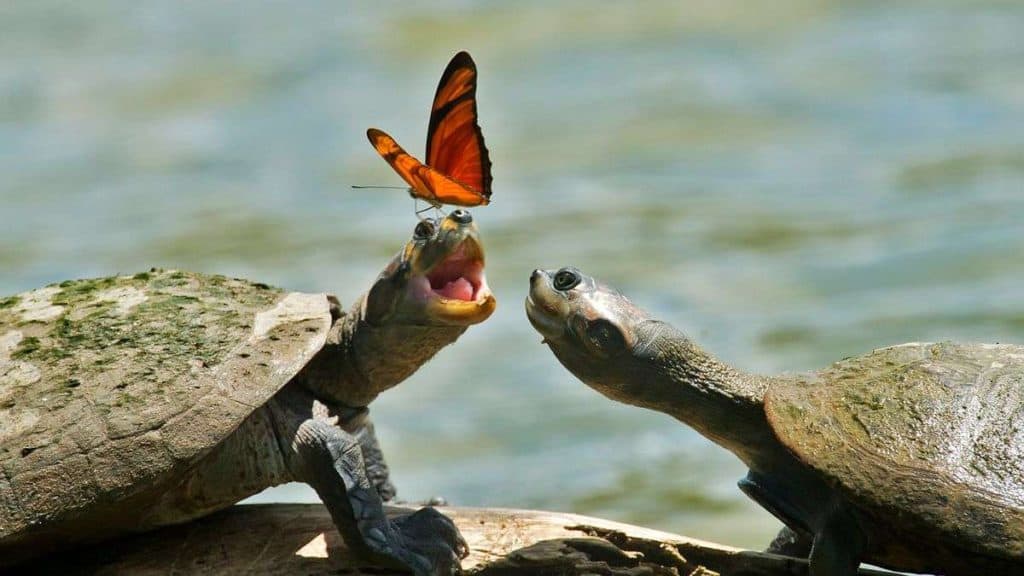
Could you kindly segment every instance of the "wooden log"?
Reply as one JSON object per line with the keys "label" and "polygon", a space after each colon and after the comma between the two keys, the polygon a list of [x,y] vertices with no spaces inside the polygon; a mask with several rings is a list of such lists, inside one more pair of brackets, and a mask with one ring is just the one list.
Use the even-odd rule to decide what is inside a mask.
{"label": "wooden log", "polygon": [[[664,575],[699,576],[790,576],[807,574],[807,561],[734,548],[664,532],[574,514],[512,509],[447,507],[439,509],[456,522],[471,548],[471,555],[462,562],[465,571],[482,576],[557,575],[656,576]],[[316,504],[240,505],[194,522],[91,547],[52,558],[33,561],[29,567],[15,568],[15,573],[159,576],[194,574],[253,576],[305,575],[312,576],[372,574],[378,576],[404,573],[365,565],[348,553],[323,506]],[[410,508],[389,507],[389,514],[408,513]],[[884,573],[863,569],[861,575]]]}

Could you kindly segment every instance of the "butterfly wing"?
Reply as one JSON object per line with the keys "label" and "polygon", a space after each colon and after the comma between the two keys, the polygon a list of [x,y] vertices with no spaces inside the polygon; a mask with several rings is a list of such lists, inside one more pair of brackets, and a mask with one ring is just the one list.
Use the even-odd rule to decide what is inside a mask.
{"label": "butterfly wing", "polygon": [[425,165],[405,151],[392,137],[380,130],[372,128],[367,130],[367,137],[376,150],[403,179],[409,184],[412,194],[435,205],[446,204],[473,206],[487,203],[485,198],[482,203],[480,194],[461,183],[450,178],[429,166]]}
{"label": "butterfly wing", "polygon": [[463,51],[455,55],[449,63],[443,74],[433,101],[427,135],[426,162],[429,167],[464,185],[470,195],[462,194],[456,196],[458,202],[440,201],[468,206],[487,204],[491,195],[491,162],[477,118],[476,93],[477,72],[475,64],[469,54]]}

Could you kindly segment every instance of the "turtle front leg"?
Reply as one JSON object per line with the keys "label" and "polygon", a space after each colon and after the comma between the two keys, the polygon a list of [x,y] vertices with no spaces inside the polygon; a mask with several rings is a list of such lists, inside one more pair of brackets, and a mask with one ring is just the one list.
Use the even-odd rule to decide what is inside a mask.
{"label": "turtle front leg", "polygon": [[361,446],[368,477],[377,490],[384,502],[396,505],[431,506],[443,506],[448,505],[448,501],[440,496],[435,496],[423,501],[412,502],[396,499],[397,491],[390,479],[389,472],[372,423],[367,419],[356,434]]}
{"label": "turtle front leg", "polygon": [[815,535],[809,557],[809,572],[811,576],[856,576],[867,543],[865,536],[855,519],[840,509],[830,512]]}
{"label": "turtle front leg", "polygon": [[373,485],[384,502],[390,502],[395,498],[397,491],[390,479],[389,469],[386,463],[372,423],[367,419],[355,434],[361,448],[367,476],[372,485]]}
{"label": "turtle front leg", "polygon": [[296,430],[292,443],[301,475],[299,479],[311,485],[321,498],[349,547],[367,558],[387,564],[399,564],[410,569],[418,576],[438,576],[459,573],[460,559],[468,555],[468,547],[452,521],[432,508],[423,508],[413,513],[390,520],[385,516],[381,497],[368,475],[362,447],[357,437],[323,420],[314,417],[306,420]]}

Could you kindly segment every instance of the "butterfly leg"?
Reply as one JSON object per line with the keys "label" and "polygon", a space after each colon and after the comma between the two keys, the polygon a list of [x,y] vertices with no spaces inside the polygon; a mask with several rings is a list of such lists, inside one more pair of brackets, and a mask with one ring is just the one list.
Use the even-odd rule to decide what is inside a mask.
{"label": "butterfly leg", "polygon": [[439,221],[448,215],[441,209],[441,205],[428,202],[427,206],[423,208],[419,208],[419,198],[414,196],[414,207],[415,215],[418,217],[420,221],[430,220],[431,219],[422,215],[434,209],[435,213],[435,220]]}
{"label": "butterfly leg", "polygon": [[416,216],[421,222],[430,219],[422,215],[433,207],[430,205],[424,208],[420,208],[420,202],[419,198],[414,196],[414,212]]}

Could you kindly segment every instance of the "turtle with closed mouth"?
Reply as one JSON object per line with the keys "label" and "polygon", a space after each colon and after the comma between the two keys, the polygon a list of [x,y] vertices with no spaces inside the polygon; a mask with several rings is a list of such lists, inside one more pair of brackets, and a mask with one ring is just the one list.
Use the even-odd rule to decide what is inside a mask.
{"label": "turtle with closed mouth", "polygon": [[751,375],[719,361],[669,324],[656,319],[620,294],[571,267],[532,273],[526,309],[530,321],[562,365],[595,390],[614,400],[663,412],[683,422],[740,458],[750,469],[739,488],[787,525],[768,551],[808,557],[812,576],[851,576],[862,561],[897,570],[957,575],[1024,573],[1024,346],[1001,344],[911,343],[879,349],[815,372],[775,376]]}
{"label": "turtle with closed mouth", "polygon": [[63,282],[0,300],[0,567],[67,547],[192,520],[229,506],[268,487],[290,481],[302,481],[315,488],[348,546],[370,560],[407,568],[420,575],[452,574],[468,551],[454,524],[430,506],[391,520],[385,517],[383,503],[395,495],[366,408],[379,393],[400,383],[472,325],[487,319],[496,306],[484,275],[484,251],[470,212],[457,210],[441,220],[420,222],[406,245],[347,313],[332,295],[289,292],[259,283],[204,274],[158,270],[133,275]]}

